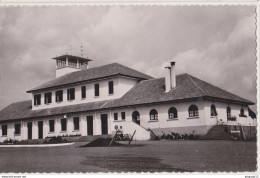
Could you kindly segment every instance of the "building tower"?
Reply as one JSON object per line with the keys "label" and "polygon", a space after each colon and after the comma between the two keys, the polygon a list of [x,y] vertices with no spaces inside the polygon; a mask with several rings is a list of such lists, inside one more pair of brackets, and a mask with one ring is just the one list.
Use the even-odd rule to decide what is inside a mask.
{"label": "building tower", "polygon": [[72,72],[75,72],[80,70],[84,70],[88,69],[88,62],[93,60],[90,59],[76,56],[68,55],[64,55],[52,58],[56,60],[56,78]]}

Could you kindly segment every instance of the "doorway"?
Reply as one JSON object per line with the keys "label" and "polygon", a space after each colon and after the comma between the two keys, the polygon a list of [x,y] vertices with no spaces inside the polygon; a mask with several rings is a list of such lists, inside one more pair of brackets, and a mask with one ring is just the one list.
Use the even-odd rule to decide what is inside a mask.
{"label": "doorway", "polygon": [[41,139],[43,138],[43,121],[38,121],[38,138]]}
{"label": "doorway", "polygon": [[139,125],[140,125],[140,115],[138,111],[134,111],[132,114],[132,121]]}
{"label": "doorway", "polygon": [[27,124],[28,134],[28,140],[31,140],[32,138],[32,122],[28,122]]}
{"label": "doorway", "polygon": [[87,116],[87,135],[93,135],[93,116],[91,115],[92,116]]}
{"label": "doorway", "polygon": [[102,135],[104,135],[108,134],[108,115],[106,114],[101,114],[101,127]]}

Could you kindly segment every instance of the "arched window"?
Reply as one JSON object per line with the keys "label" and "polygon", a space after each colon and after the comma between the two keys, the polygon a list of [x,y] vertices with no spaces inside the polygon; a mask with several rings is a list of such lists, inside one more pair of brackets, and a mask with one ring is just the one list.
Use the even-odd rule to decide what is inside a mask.
{"label": "arched window", "polygon": [[153,108],[150,112],[150,120],[158,120],[158,112],[154,109]]}
{"label": "arched window", "polygon": [[226,110],[227,110],[227,118],[230,119],[231,117],[231,108],[228,106]]}
{"label": "arched window", "polygon": [[245,117],[245,115],[243,107],[240,109],[240,117]]}
{"label": "arched window", "polygon": [[189,117],[199,116],[198,107],[195,105],[191,105],[188,110],[189,112]]}
{"label": "arched window", "polygon": [[171,107],[170,109],[169,107],[168,113],[169,119],[173,119],[178,117],[177,114],[177,109],[175,107]]}
{"label": "arched window", "polygon": [[138,111],[134,111],[132,114],[132,118],[133,122],[134,122],[140,125],[140,115]]}
{"label": "arched window", "polygon": [[218,115],[216,109],[215,105],[213,103],[211,106],[211,116],[217,116]]}

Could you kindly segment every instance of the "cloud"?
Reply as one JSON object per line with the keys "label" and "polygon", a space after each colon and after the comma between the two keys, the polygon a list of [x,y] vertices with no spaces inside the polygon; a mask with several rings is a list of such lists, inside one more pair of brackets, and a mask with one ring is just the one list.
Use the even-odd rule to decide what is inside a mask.
{"label": "cloud", "polygon": [[177,60],[176,68],[178,73],[188,72],[202,79],[249,99],[254,100],[255,94],[255,48],[255,6],[75,6],[15,7],[7,6],[0,9],[0,90],[0,109],[13,102],[32,98],[24,92],[55,77],[55,62],[51,58],[61,54],[70,53],[81,56],[80,47],[82,43],[84,56],[92,59],[90,67],[117,62],[156,77],[163,77],[162,66],[165,61]]}

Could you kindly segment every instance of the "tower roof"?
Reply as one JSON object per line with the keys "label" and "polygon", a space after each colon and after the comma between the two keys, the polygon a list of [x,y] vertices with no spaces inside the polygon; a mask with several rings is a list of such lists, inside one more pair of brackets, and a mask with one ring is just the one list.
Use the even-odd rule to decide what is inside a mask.
{"label": "tower roof", "polygon": [[52,58],[53,59],[57,60],[60,59],[66,59],[68,56],[69,59],[73,58],[74,59],[78,59],[80,61],[88,62],[89,61],[93,61],[90,59],[81,57],[65,54],[67,55],[63,55]]}

